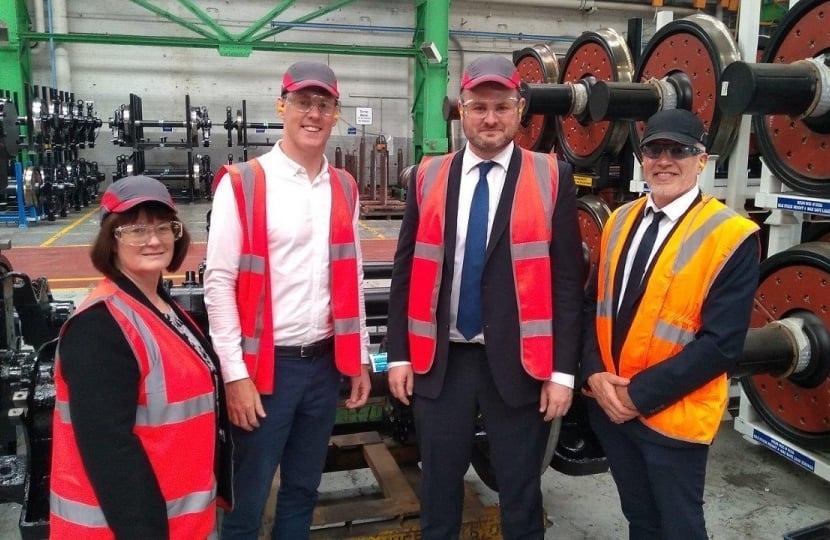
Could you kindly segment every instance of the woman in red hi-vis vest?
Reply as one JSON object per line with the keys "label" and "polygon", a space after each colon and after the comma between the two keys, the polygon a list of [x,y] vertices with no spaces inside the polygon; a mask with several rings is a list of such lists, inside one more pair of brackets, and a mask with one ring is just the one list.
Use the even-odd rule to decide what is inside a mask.
{"label": "woman in red hi-vis vest", "polygon": [[62,328],[58,344],[55,372],[56,398],[53,431],[50,508],[50,537],[57,539],[165,538],[187,540],[216,538],[216,503],[229,510],[232,503],[230,430],[225,411],[223,386],[217,356],[195,322],[175,303],[162,287],[162,272],[178,270],[191,242],[165,186],[155,179],[137,175],[117,180],[105,191],[101,203],[101,228],[91,250],[92,263],[105,277]]}

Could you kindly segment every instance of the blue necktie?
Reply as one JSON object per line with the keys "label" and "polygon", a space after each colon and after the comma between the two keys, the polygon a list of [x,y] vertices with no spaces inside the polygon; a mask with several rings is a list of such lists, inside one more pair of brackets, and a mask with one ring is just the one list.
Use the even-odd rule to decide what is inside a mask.
{"label": "blue necktie", "polygon": [[632,309],[636,303],[641,293],[642,283],[649,257],[654,247],[660,223],[665,214],[662,212],[655,212],[652,217],[652,221],[646,230],[641,240],[634,258],[627,282],[624,296],[620,308],[620,312],[624,309]]}
{"label": "blue necktie", "polygon": [[487,175],[495,162],[480,162],[479,167],[479,180],[475,188],[471,204],[466,239],[461,278],[458,312],[456,326],[460,333],[469,341],[482,330],[481,279],[486,249],[489,201],[489,190],[487,182]]}

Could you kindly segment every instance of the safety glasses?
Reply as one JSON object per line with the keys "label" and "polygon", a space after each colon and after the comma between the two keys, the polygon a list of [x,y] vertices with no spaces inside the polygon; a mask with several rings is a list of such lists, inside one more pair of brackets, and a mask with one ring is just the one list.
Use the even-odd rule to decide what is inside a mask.
{"label": "safety glasses", "polygon": [[664,152],[668,152],[669,157],[677,160],[699,155],[705,152],[705,150],[691,145],[669,144],[646,144],[641,147],[642,154],[648,158],[655,159],[659,158]]}

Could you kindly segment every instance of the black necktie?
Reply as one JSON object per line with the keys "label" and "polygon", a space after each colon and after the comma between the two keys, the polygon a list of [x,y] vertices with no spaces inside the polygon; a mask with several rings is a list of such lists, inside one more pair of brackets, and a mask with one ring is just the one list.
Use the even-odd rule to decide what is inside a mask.
{"label": "black necktie", "polygon": [[471,204],[465,243],[465,250],[463,259],[456,326],[459,331],[468,341],[481,331],[482,324],[481,279],[486,249],[489,205],[489,190],[487,180],[487,175],[495,162],[481,162],[479,166],[479,180],[475,188]]}
{"label": "black necktie", "polygon": [[643,277],[646,271],[647,263],[654,246],[660,223],[665,214],[662,212],[655,212],[652,217],[652,221],[646,230],[637,249],[628,277],[625,289],[625,293],[619,311],[628,310],[632,309],[640,295]]}

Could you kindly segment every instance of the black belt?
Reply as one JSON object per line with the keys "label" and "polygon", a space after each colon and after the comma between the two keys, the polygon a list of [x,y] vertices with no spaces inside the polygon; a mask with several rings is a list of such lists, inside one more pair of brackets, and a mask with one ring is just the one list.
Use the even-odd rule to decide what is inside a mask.
{"label": "black belt", "polygon": [[319,341],[299,346],[275,346],[275,354],[278,356],[290,356],[304,358],[319,356],[333,351],[334,337],[329,337]]}

